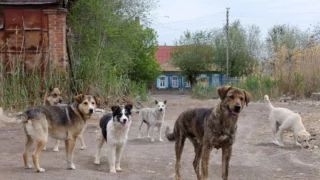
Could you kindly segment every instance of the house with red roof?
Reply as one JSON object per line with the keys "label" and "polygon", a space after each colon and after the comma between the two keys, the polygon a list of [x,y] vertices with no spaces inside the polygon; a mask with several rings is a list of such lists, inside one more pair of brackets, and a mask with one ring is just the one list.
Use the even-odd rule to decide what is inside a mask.
{"label": "house with red roof", "polygon": [[[176,46],[158,46],[156,53],[156,58],[160,64],[162,71],[161,75],[157,78],[156,83],[156,88],[159,89],[178,89],[176,90],[183,88],[191,88],[191,85],[181,73],[181,72],[180,68],[173,66],[171,62],[171,55],[170,57],[171,50]],[[204,85],[219,86],[221,85],[223,74],[219,72],[215,71],[211,71],[209,72],[205,72],[199,76],[199,82]]]}

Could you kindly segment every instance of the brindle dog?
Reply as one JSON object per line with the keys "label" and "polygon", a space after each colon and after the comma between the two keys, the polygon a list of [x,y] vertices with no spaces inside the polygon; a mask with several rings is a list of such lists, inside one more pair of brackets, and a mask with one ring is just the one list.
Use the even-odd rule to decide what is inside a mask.
{"label": "brindle dog", "polygon": [[[173,133],[169,133],[170,129],[167,127],[166,132],[166,136],[169,141],[175,141],[176,162],[175,167],[175,180],[181,180],[180,171],[180,161],[186,137],[191,141],[195,149],[195,157],[193,163],[194,169],[197,175],[198,180],[206,180],[208,177],[208,165],[210,154],[213,148],[217,149],[222,148],[222,180],[228,180],[228,171],[232,150],[232,146],[235,141],[235,135],[237,128],[237,123],[238,117],[244,106],[248,104],[251,98],[249,93],[244,90],[229,86],[225,86],[218,88],[218,93],[222,101],[214,108],[198,108],[185,111],[179,116],[175,124]],[[200,172],[200,159],[201,161],[201,175]]]}

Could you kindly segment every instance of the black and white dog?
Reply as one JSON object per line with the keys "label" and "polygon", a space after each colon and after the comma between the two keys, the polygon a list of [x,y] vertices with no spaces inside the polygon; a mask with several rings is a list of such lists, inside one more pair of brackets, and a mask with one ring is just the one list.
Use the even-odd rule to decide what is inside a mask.
{"label": "black and white dog", "polygon": [[107,144],[107,155],[109,163],[110,169],[110,173],[115,173],[121,171],[120,162],[123,149],[127,141],[128,134],[132,120],[131,119],[131,111],[133,106],[130,104],[128,104],[124,106],[112,106],[112,114],[110,113],[103,116],[100,120],[100,129],[102,129],[98,131],[98,142],[96,154],[94,164],[100,164],[100,155],[101,149],[105,140]]}
{"label": "black and white dog", "polygon": [[[140,110],[139,115],[139,120],[138,125],[139,123],[139,129],[138,138],[141,138],[141,128],[143,123],[146,123],[147,125],[147,137],[151,139],[151,142],[154,142],[154,127],[157,127],[159,132],[159,140],[160,142],[163,141],[162,138],[162,131],[161,131],[165,115],[166,105],[167,101],[159,102],[156,99],[155,101],[155,107],[153,108],[144,108]],[[150,126],[151,128],[151,136],[150,138],[149,132]]]}

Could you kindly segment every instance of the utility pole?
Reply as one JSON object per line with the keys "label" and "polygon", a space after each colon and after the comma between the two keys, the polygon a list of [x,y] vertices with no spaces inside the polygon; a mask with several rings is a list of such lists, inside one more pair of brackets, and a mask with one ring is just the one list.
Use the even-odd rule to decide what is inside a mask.
{"label": "utility pole", "polygon": [[226,38],[227,42],[226,45],[227,43],[226,50],[226,77],[229,77],[229,9],[231,8],[227,7],[226,10],[227,8],[226,15]]}

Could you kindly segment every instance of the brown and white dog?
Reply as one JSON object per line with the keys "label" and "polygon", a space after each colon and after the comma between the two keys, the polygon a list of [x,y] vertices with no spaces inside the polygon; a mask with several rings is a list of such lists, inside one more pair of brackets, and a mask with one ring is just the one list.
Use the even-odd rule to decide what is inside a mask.
{"label": "brown and white dog", "polygon": [[[44,105],[51,106],[59,105],[62,106],[66,106],[66,104],[60,104],[62,103],[62,99],[61,92],[59,89],[60,88],[51,88],[50,86],[49,91],[47,91],[44,97]],[[80,136],[79,134],[79,137],[81,145],[81,150],[85,150],[86,148],[86,147],[83,136],[83,131]],[[53,150],[54,152],[58,152],[59,150],[59,148],[60,140],[57,140],[56,138],[55,143]],[[43,150],[46,150],[46,146],[45,146]],[[83,130],[84,131],[86,128],[83,129]]]}
{"label": "brown and white dog", "polygon": [[88,95],[84,95],[80,94],[80,95],[74,97],[74,101],[72,104],[64,106],[38,106],[32,107],[28,109],[22,114],[18,116],[13,118],[2,115],[1,118],[6,118],[7,123],[9,121],[15,122],[20,121],[22,122],[26,138],[24,151],[23,156],[25,168],[29,169],[33,167],[28,163],[28,152],[34,141],[36,144],[36,148],[32,156],[33,161],[35,168],[36,172],[44,172],[46,169],[41,168],[38,161],[40,153],[43,148],[47,142],[48,134],[55,139],[64,140],[66,149],[66,160],[68,165],[68,169],[75,169],[75,166],[73,162],[73,153],[76,141],[76,140],[81,134],[86,126],[86,122],[93,114],[97,106],[98,100],[94,96]]}
{"label": "brown and white dog", "polygon": [[[166,136],[169,141],[175,141],[176,162],[175,167],[175,180],[181,180],[180,171],[180,162],[183,149],[186,138],[190,140],[194,146],[195,150],[195,157],[193,164],[198,180],[206,180],[208,177],[208,164],[211,152],[213,148],[217,149],[222,148],[222,180],[228,180],[228,175],[229,163],[231,158],[232,146],[235,141],[235,136],[237,128],[237,121],[240,113],[245,105],[249,105],[250,97],[249,93],[244,90],[228,86],[224,86],[217,89],[220,97],[221,101],[216,107],[210,108],[199,108],[187,110],[180,114],[175,124],[173,133],[169,133],[169,126],[166,130]],[[201,161],[201,174],[200,171],[200,159]]]}

